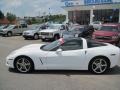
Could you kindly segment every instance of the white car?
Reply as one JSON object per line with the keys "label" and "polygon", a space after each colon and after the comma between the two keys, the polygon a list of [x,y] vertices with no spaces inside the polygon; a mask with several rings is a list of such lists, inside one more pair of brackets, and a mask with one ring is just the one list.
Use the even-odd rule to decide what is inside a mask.
{"label": "white car", "polygon": [[6,36],[11,37],[13,35],[20,34],[21,36],[24,30],[25,32],[26,28],[27,27],[24,28],[20,25],[9,25],[9,26],[1,30],[0,29],[0,34],[4,35],[2,36],[8,35]]}
{"label": "white car", "polygon": [[18,72],[25,73],[30,72],[33,70],[89,70],[94,73],[99,74],[101,74],[105,72],[111,68],[117,65],[118,61],[119,59],[120,61],[120,49],[117,47],[110,44],[96,42],[92,40],[87,40],[83,38],[62,38],[58,40],[53,42],[46,45],[38,44],[34,44],[26,46],[23,47],[13,52],[7,57],[6,64],[9,68],[13,68],[17,70]]}
{"label": "white car", "polygon": [[48,29],[43,30],[39,32],[39,35],[42,41],[45,41],[46,39],[57,40],[61,37],[62,31],[63,33],[66,29],[65,25],[59,24],[53,24],[49,26]]}
{"label": "white car", "polygon": [[98,30],[101,26],[103,23],[102,21],[95,21],[91,23],[92,24],[89,24],[93,26],[95,30]]}

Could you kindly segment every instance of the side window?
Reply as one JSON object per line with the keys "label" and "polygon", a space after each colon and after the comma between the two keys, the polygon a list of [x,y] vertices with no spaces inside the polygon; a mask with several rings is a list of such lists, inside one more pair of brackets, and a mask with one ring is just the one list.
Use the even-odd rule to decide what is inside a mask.
{"label": "side window", "polygon": [[19,26],[19,28],[22,28],[22,26]]}
{"label": "side window", "polygon": [[74,50],[83,49],[83,45],[82,40],[71,40],[73,41],[69,41],[63,44],[61,47],[63,51]]}
{"label": "side window", "polygon": [[65,30],[65,26],[63,25],[61,25],[60,30]]}
{"label": "side window", "polygon": [[100,47],[101,46],[106,46],[106,44],[101,43],[93,41],[87,41],[87,44],[88,48]]}
{"label": "side window", "polygon": [[27,24],[21,24],[22,28],[27,28]]}
{"label": "side window", "polygon": [[18,29],[18,26],[16,26],[12,29]]}

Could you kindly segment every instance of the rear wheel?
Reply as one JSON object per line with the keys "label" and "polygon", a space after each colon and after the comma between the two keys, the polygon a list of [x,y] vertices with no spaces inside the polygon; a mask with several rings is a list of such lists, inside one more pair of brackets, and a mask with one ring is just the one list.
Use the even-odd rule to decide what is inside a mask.
{"label": "rear wheel", "polygon": [[91,61],[89,65],[89,69],[92,73],[99,74],[103,74],[104,73],[109,69],[110,65],[107,59],[103,57],[98,57],[96,58],[95,58]]}
{"label": "rear wheel", "polygon": [[15,61],[14,65],[16,70],[21,73],[26,73],[31,72],[34,68],[34,67],[33,63],[31,59],[27,57],[21,56],[22,57],[18,57]]}

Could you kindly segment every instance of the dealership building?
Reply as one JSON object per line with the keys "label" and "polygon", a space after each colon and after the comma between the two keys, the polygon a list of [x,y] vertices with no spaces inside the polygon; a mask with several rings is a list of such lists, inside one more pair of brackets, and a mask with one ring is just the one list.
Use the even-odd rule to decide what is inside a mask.
{"label": "dealership building", "polygon": [[80,24],[88,24],[94,22],[92,21],[97,21],[112,22],[117,23],[119,22],[120,24],[120,0],[61,0],[62,4],[62,8],[66,10],[68,13],[67,17],[69,21],[76,22]]}

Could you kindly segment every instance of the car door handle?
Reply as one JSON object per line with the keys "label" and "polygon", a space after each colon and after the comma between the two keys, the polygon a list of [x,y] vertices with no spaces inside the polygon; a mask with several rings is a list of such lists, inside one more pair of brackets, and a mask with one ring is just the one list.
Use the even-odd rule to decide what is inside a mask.
{"label": "car door handle", "polygon": [[87,51],[85,51],[85,54],[87,54]]}
{"label": "car door handle", "polygon": [[111,54],[111,56],[115,56],[117,54]]}

